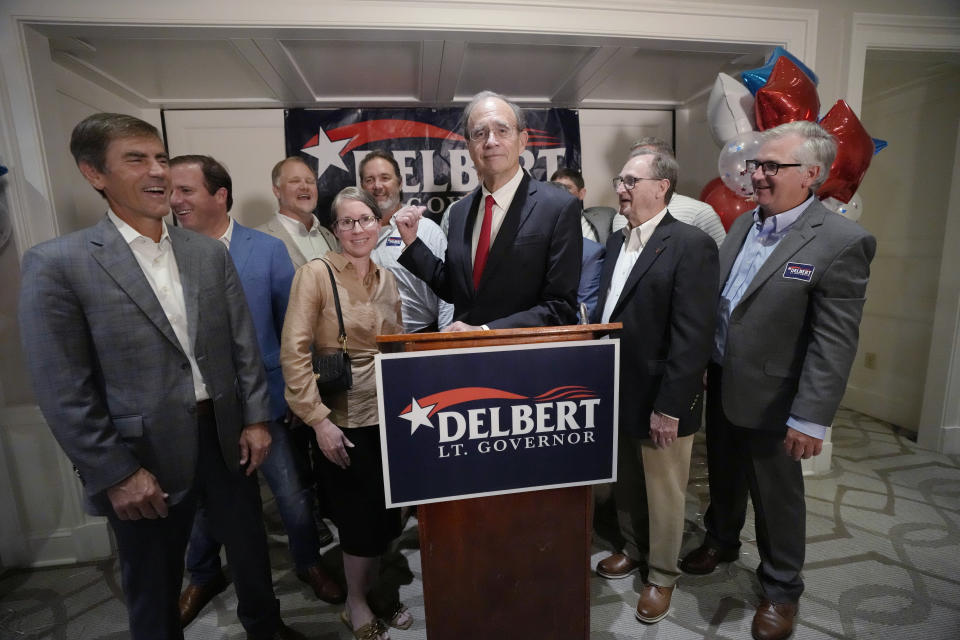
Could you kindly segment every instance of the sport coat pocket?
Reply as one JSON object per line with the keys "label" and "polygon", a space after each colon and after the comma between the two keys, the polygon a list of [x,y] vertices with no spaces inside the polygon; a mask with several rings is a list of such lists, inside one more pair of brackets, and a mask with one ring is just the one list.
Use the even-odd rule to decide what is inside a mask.
{"label": "sport coat pocket", "polygon": [[122,416],[112,417],[112,421],[116,429],[122,438],[127,439],[143,437],[143,419],[141,415],[131,415],[129,416]]}
{"label": "sport coat pocket", "polygon": [[770,362],[765,362],[763,368],[764,374],[775,377],[784,378],[795,377],[790,367],[776,363]]}

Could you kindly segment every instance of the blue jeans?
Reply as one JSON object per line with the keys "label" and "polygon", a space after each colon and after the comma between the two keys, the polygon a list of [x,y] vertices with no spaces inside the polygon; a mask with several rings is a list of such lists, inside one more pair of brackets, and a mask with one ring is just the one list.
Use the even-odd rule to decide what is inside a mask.
{"label": "blue jeans", "polygon": [[[279,421],[270,421],[269,426],[272,442],[269,455],[260,468],[275,498],[280,516],[288,536],[288,542],[292,558],[297,571],[303,571],[310,567],[320,564],[319,541],[313,515],[313,499],[312,478],[308,458],[308,452],[293,444],[288,426]],[[216,578],[221,571],[219,553],[221,543],[211,535],[205,510],[202,506],[197,512],[191,533],[186,560],[192,584],[206,584]]]}

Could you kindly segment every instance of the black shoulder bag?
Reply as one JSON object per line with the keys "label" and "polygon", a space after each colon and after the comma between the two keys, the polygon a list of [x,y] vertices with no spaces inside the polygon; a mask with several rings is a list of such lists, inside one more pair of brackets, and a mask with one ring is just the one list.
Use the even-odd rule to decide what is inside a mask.
{"label": "black shoulder bag", "polygon": [[315,349],[313,355],[313,369],[316,382],[319,392],[322,397],[346,391],[352,387],[352,373],[350,357],[347,351],[347,341],[337,287],[330,265],[325,260],[321,260],[328,271],[332,288],[339,326],[339,333],[338,340],[341,346],[337,348]]}

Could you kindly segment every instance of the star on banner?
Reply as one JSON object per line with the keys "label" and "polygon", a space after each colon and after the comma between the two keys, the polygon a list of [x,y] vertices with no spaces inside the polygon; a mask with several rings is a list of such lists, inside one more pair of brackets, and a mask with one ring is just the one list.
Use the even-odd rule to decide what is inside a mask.
{"label": "star on banner", "polygon": [[324,130],[320,127],[317,137],[317,143],[313,146],[302,148],[303,152],[318,159],[317,176],[322,175],[328,167],[333,166],[347,172],[348,170],[340,154],[345,146],[350,142],[351,138],[335,141],[331,141]]}
{"label": "star on banner", "polygon": [[412,398],[410,411],[399,416],[399,417],[409,421],[411,424],[411,436],[415,433],[418,427],[423,426],[434,428],[429,419],[429,412],[437,405],[434,404],[421,407],[416,398]]}

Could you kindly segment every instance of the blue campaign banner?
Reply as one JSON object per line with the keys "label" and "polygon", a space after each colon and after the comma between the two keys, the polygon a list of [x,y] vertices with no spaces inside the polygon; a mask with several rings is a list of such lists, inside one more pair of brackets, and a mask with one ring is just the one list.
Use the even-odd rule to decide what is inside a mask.
{"label": "blue campaign banner", "polygon": [[378,355],[376,361],[385,496],[389,507],[614,481],[616,476],[619,340],[607,340],[461,349]]}
{"label": "blue campaign banner", "polygon": [[[448,206],[478,186],[478,181],[462,130],[462,108],[356,108],[350,109],[293,109],[285,111],[285,138],[287,156],[302,155],[318,173],[319,212],[324,220],[334,195],[346,186],[359,185],[357,173],[360,162],[369,151],[378,148],[391,152],[400,165],[403,200],[406,204],[420,204],[427,207],[427,215],[438,221]],[[525,109],[529,141],[521,157],[521,164],[535,179],[546,180],[559,167],[567,166],[579,169],[581,165],[579,118],[575,109]]]}

